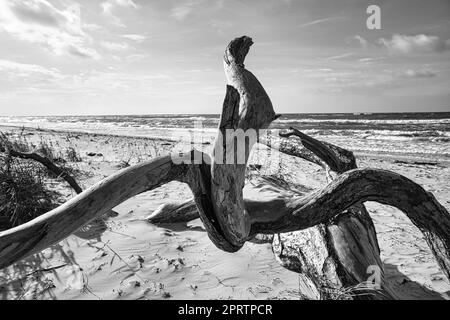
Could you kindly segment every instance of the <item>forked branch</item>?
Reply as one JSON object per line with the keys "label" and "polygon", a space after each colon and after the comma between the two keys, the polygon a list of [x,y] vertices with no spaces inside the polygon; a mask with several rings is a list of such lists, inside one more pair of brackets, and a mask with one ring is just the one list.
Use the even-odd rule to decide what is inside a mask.
{"label": "forked branch", "polygon": [[[155,188],[174,180],[187,183],[193,192],[196,205],[209,237],[218,248],[230,252],[238,251],[245,242],[258,233],[278,233],[305,229],[328,221],[359,202],[375,201],[396,207],[403,211],[423,233],[444,273],[450,278],[450,216],[446,209],[435,200],[434,196],[412,181],[402,176],[388,171],[373,169],[356,169],[343,173],[321,190],[300,198],[281,193],[263,201],[244,201],[242,194],[245,169],[251,147],[256,142],[245,140],[244,163],[237,162],[235,152],[231,163],[221,163],[220,159],[226,159],[234,140],[226,136],[226,129],[256,130],[267,127],[276,117],[269,98],[255,76],[243,67],[244,59],[252,42],[247,36],[232,41],[226,50],[224,63],[228,84],[219,130],[224,140],[216,139],[215,152],[223,147],[224,153],[214,153],[212,161],[208,155],[195,151],[182,155],[180,165],[173,161],[178,155],[166,156],[127,168],[103,180],[61,206],[25,224],[0,233],[0,269],[62,240],[85,224],[135,195]],[[328,150],[315,150],[324,157],[330,157]],[[194,164],[192,159],[203,159],[200,164]],[[307,144],[309,140],[301,135],[302,141]],[[340,173],[341,169],[336,165],[335,169]]]}

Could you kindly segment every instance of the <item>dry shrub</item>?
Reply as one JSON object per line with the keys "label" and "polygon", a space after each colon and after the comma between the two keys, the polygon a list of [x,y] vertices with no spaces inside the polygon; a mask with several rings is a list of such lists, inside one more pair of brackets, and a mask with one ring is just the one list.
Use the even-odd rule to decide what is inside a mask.
{"label": "dry shrub", "polygon": [[74,147],[70,146],[66,149],[66,157],[67,161],[72,162],[82,162],[82,158],[81,157]]}
{"label": "dry shrub", "polygon": [[10,159],[9,168],[5,168],[4,161],[5,157],[2,158],[0,169],[0,230],[11,228],[27,222],[53,209],[56,205],[58,194],[48,189],[45,182],[46,173],[39,164],[26,160]]}
{"label": "dry shrub", "polygon": [[[27,222],[49,211],[57,206],[61,196],[61,194],[49,188],[48,178],[59,178],[52,172],[51,172],[41,164],[32,160],[27,160],[10,157],[5,152],[0,154],[0,230],[11,228]],[[8,145],[10,149],[24,153],[31,152],[35,152],[50,159],[59,167],[71,175],[80,174],[79,170],[70,165],[68,162],[79,162],[81,159],[73,147],[66,149],[66,154],[56,148],[54,143],[41,139],[37,145],[28,141],[25,135],[21,134],[16,136],[1,134],[0,144],[4,145]]]}

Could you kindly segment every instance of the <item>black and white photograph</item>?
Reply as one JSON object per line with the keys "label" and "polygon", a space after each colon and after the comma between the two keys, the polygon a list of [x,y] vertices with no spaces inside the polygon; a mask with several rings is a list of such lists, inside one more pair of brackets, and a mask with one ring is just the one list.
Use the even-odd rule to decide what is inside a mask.
{"label": "black and white photograph", "polygon": [[158,301],[157,307],[183,319],[277,316],[285,304],[298,312],[307,300],[450,300],[450,0],[0,0],[0,300],[135,300]]}

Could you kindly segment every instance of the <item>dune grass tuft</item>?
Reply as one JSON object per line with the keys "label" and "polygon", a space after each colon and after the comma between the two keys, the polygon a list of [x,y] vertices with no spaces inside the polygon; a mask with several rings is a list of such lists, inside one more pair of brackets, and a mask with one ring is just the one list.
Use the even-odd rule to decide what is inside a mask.
{"label": "dune grass tuft", "polygon": [[49,179],[60,178],[41,164],[33,160],[16,158],[9,155],[8,150],[13,150],[24,153],[34,152],[51,160],[66,172],[72,175],[80,172],[71,163],[76,162],[80,162],[81,158],[74,148],[62,149],[52,143],[42,139],[37,143],[31,143],[24,134],[14,135],[1,134],[0,139],[0,170],[0,230],[5,230],[25,223],[49,211],[58,206],[62,195],[49,185]]}
{"label": "dune grass tuft", "polygon": [[[27,222],[56,207],[57,193],[48,189],[45,182],[46,172],[39,165],[31,161],[27,161],[15,159],[10,159],[8,168],[3,165],[0,168],[0,230],[4,230]],[[4,156],[0,163],[4,164]]]}

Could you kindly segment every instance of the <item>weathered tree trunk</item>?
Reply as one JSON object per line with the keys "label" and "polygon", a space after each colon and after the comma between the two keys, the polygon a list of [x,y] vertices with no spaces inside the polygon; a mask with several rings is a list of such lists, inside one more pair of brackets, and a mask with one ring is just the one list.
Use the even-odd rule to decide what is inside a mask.
{"label": "weathered tree trunk", "polygon": [[[302,274],[300,280],[302,288],[309,288],[309,298],[324,298],[334,297],[345,288],[356,286],[366,281],[369,276],[368,272],[380,272],[378,279],[380,283],[374,285],[379,291],[371,289],[365,291],[361,288],[358,293],[358,297],[365,298],[393,297],[384,280],[383,269],[375,229],[371,219],[363,204],[358,204],[339,215],[332,221],[312,227],[306,230],[287,233],[275,234],[272,242],[274,253],[282,265],[291,270]],[[292,128],[289,132],[279,134],[284,138],[276,144],[280,152],[299,157],[314,163],[331,167],[333,171],[340,173],[356,167],[356,162],[352,153],[336,146],[316,140]],[[182,222],[198,218],[198,213],[193,201],[189,200],[183,203],[168,203],[163,205],[147,218],[150,223]],[[272,147],[270,140],[261,139],[260,142]],[[279,207],[270,207],[267,213],[268,216]],[[290,191],[278,188],[277,193],[287,193]],[[296,136],[301,139],[286,139],[291,136]],[[302,143],[308,148],[303,148]],[[249,186],[254,184],[250,181]]]}
{"label": "weathered tree trunk", "polygon": [[[257,130],[267,128],[276,117],[270,99],[262,86],[253,74],[244,68],[244,61],[250,47],[253,43],[251,38],[245,36],[234,40],[227,46],[224,56],[224,68],[228,84],[219,126],[219,132],[215,144],[211,170],[211,194],[213,210],[218,213],[217,217],[225,236],[229,242],[239,247],[243,245],[250,229],[250,222],[244,206],[242,191],[244,186],[246,166],[251,149],[256,142]],[[245,138],[244,134],[254,130],[254,134]],[[245,139],[240,142],[239,138]]]}
{"label": "weathered tree trunk", "polygon": [[[226,135],[227,130],[255,130],[266,128],[276,117],[268,96],[253,74],[244,68],[244,59],[252,42],[247,36],[232,41],[226,49],[224,63],[228,84],[213,158],[206,154],[194,150],[186,154],[166,156],[127,168],[103,180],[61,206],[27,223],[12,229],[0,232],[0,269],[62,240],[85,224],[133,196],[153,189],[174,180],[187,183],[193,192],[195,205],[210,239],[218,248],[230,252],[238,251],[245,242],[260,234],[281,234],[316,227],[317,247],[308,252],[304,243],[293,242],[292,247],[296,250],[291,256],[299,258],[294,269],[304,273],[320,291],[325,284],[324,278],[335,279],[337,287],[365,281],[367,266],[374,265],[381,266],[378,247],[371,220],[361,203],[367,201],[375,201],[396,207],[403,211],[422,232],[444,274],[450,279],[450,216],[446,209],[436,201],[433,195],[409,179],[389,171],[373,169],[355,169],[348,157],[339,158],[343,153],[334,146],[318,142],[298,132],[293,131],[317,156],[314,162],[321,164],[325,162],[340,174],[322,189],[304,195],[279,188],[264,200],[244,199],[243,194],[245,170],[251,147],[258,140],[244,139],[235,145],[236,139]],[[284,248],[279,252],[280,257],[285,256],[288,243],[284,235],[279,235],[274,238]],[[320,252],[323,259],[315,262],[305,253]],[[306,240],[312,235],[306,235],[301,239]],[[304,157],[313,157],[312,153]]]}
{"label": "weathered tree trunk", "polygon": [[[300,281],[302,287],[315,288],[313,297],[322,299],[333,298],[346,288],[359,286],[366,284],[366,288],[359,288],[358,292],[354,292],[355,297],[366,299],[395,298],[393,294],[385,281],[379,246],[374,225],[364,205],[357,204],[329,221],[305,230],[279,234],[275,236],[272,244],[274,253],[283,266],[291,270],[301,273]],[[329,167],[333,171],[339,174],[357,168],[356,160],[352,152],[325,142],[319,141],[291,127],[288,133],[281,133],[280,135],[287,138],[293,136],[299,137],[301,143]],[[366,283],[372,272],[378,272],[376,279],[379,283]],[[327,175],[330,181],[331,176]]]}

